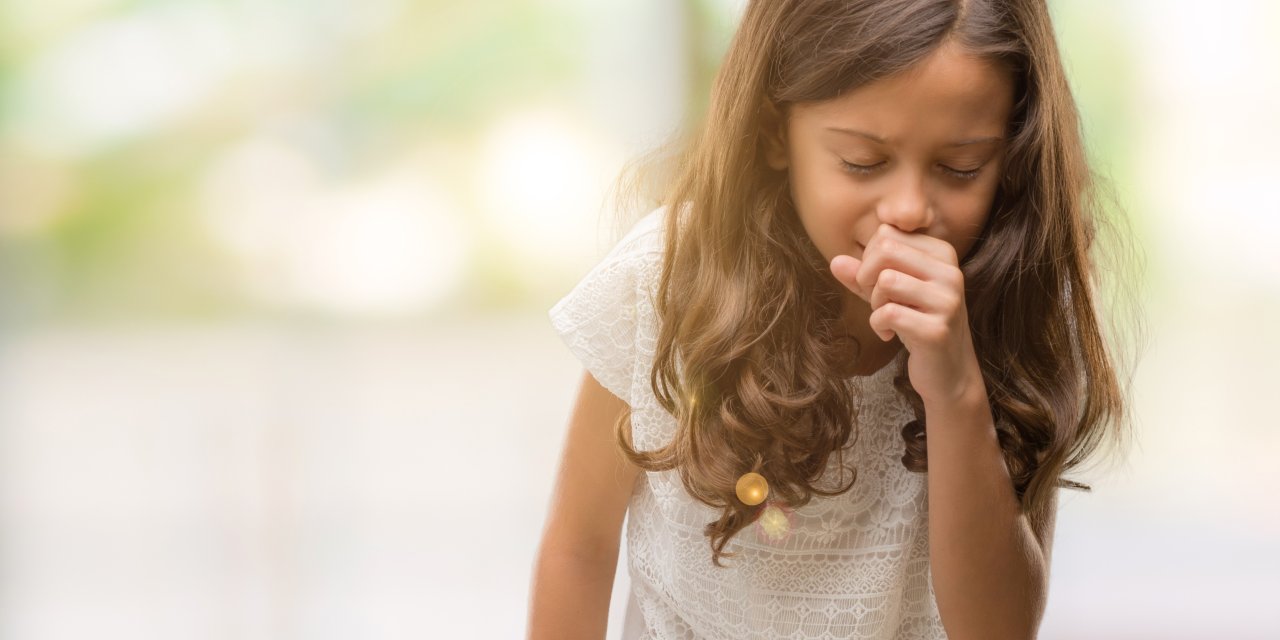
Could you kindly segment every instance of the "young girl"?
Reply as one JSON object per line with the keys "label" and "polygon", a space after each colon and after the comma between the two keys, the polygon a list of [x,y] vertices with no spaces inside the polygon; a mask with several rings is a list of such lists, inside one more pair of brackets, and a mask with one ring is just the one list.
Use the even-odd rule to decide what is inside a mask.
{"label": "young girl", "polygon": [[715,82],[711,105],[699,135],[687,143],[660,207],[645,216],[550,313],[551,322],[585,369],[531,586],[530,638],[603,638],[625,514],[631,584],[623,638],[1034,638],[1045,608],[1058,487],[1089,488],[1063,478],[1110,438],[1123,439],[1128,405],[1094,305],[1096,269],[1090,258],[1098,211],[1073,103],[1044,0],[751,0]]}

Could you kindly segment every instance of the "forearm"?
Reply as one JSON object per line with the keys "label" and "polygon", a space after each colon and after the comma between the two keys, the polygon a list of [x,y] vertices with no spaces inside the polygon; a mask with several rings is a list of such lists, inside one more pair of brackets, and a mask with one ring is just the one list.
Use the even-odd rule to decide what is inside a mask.
{"label": "forearm", "polygon": [[931,572],[935,596],[944,626],[951,640],[988,639],[1034,639],[1047,595],[1047,568],[1027,517],[1021,513],[1006,464],[1003,459],[984,392],[948,406],[926,407]]}
{"label": "forearm", "polygon": [[602,640],[606,636],[609,608],[617,561],[617,553],[593,557],[543,548],[539,552],[531,586],[528,640],[560,639],[573,640]]}

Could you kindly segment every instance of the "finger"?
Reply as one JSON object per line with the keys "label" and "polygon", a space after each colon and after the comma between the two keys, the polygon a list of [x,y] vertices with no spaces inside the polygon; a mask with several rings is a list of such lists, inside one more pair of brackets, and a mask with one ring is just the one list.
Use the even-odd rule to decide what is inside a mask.
{"label": "finger", "polygon": [[859,286],[863,291],[872,292],[882,270],[892,269],[914,277],[923,281],[935,281],[950,287],[960,287],[963,277],[958,267],[944,262],[914,246],[903,243],[896,238],[882,237],[867,247],[855,276]]}
{"label": "finger", "polygon": [[890,341],[896,336],[901,338],[908,347],[914,344],[939,344],[946,336],[946,327],[935,315],[931,315],[894,302],[890,302],[871,312],[868,324],[883,341]]}
{"label": "finger", "polygon": [[927,282],[893,269],[883,269],[880,274],[871,294],[870,305],[873,310],[891,302],[905,305],[926,313],[949,316],[957,310],[957,294],[947,287],[931,282]]}
{"label": "finger", "polygon": [[955,247],[946,240],[923,233],[913,233],[904,231],[889,223],[881,223],[867,242],[869,246],[881,238],[890,238],[916,248],[942,262],[958,266],[958,257]]}
{"label": "finger", "polygon": [[868,295],[857,282],[856,276],[863,262],[851,256],[842,254],[834,257],[831,262],[830,267],[833,276],[846,287],[865,300],[868,299]]}

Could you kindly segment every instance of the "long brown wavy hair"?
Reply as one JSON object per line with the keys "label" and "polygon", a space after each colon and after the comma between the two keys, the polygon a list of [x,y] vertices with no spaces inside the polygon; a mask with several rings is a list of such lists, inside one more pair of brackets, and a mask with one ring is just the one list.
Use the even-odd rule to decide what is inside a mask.
{"label": "long brown wavy hair", "polygon": [[[631,462],[648,471],[678,470],[687,493],[722,513],[705,527],[717,567],[729,540],[761,512],[737,500],[734,485],[743,473],[756,470],[769,480],[771,494],[798,508],[817,495],[836,496],[851,489],[858,476],[838,488],[816,486],[834,452],[843,468],[844,447],[857,435],[856,401],[842,374],[862,347],[838,330],[843,289],[797,219],[785,172],[772,171],[764,161],[763,132],[777,125],[767,104],[818,103],[913,66],[949,40],[1011,72],[1016,90],[1005,170],[981,236],[962,262],[968,318],[1005,461],[1022,507],[1039,532],[1058,487],[1091,489],[1062,475],[1088,461],[1106,440],[1123,447],[1129,434],[1128,378],[1119,375],[1119,329],[1106,333],[1095,304],[1101,296],[1099,225],[1109,224],[1099,177],[1089,168],[1077,112],[1044,0],[750,0],[714,82],[708,111],[683,133],[624,172],[634,189],[648,178],[653,202],[668,207],[661,279],[655,303],[660,325],[650,380],[655,398],[678,421],[673,441],[654,451],[635,450],[627,414],[614,425],[618,444]],[[905,468],[927,472],[924,404],[902,367],[893,380],[917,416],[902,428]]]}

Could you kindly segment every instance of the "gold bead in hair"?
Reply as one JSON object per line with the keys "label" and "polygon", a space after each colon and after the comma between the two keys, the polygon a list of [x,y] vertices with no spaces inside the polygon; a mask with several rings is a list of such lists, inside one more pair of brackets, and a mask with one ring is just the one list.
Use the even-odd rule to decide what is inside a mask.
{"label": "gold bead in hair", "polygon": [[769,492],[768,483],[761,474],[753,472],[744,473],[738,480],[735,489],[738,499],[746,505],[753,506],[760,504],[767,498]]}

